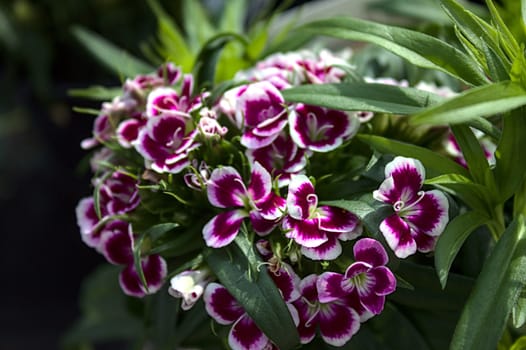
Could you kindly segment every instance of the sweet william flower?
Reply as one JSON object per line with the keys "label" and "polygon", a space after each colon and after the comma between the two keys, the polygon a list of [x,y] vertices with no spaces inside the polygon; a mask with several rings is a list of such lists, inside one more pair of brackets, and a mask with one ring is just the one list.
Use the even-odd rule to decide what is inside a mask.
{"label": "sweet william flower", "polygon": [[180,273],[171,278],[170,282],[170,286],[168,290],[169,294],[177,298],[182,298],[181,306],[183,310],[190,310],[203,294],[206,286],[210,280],[210,276],[208,271],[203,269],[204,270],[188,270]]}
{"label": "sweet william flower", "polygon": [[300,147],[315,152],[328,152],[335,149],[341,145],[344,141],[349,139],[356,134],[360,125],[360,121],[354,114],[341,111],[328,109],[316,106],[301,104],[297,104],[288,116],[290,134],[295,143]]}
{"label": "sweet william flower", "polygon": [[311,181],[304,175],[293,175],[288,188],[287,203],[287,215],[283,220],[283,228],[287,237],[292,239],[301,246],[302,254],[314,260],[331,260],[337,258],[343,251],[339,240],[346,241],[358,237],[361,233],[361,226],[358,218],[353,213],[343,209],[324,205],[318,207],[318,199]]}
{"label": "sweet william flower", "polygon": [[367,312],[360,312],[362,321],[370,317],[381,313],[385,303],[385,296],[393,292],[396,287],[396,280],[392,272],[385,266],[389,260],[386,252],[382,245],[376,240],[369,238],[364,238],[356,242],[353,248],[355,262],[347,268],[344,275],[331,272],[326,272],[322,274],[318,280],[317,286],[320,297],[320,301],[327,302],[340,299],[344,296],[348,295],[357,299],[361,305],[362,309]]}
{"label": "sweet william flower", "polygon": [[416,159],[401,157],[395,157],[385,168],[385,179],[377,190],[373,191],[373,197],[378,200],[392,205],[395,213],[389,216],[381,222],[380,229],[388,244],[398,258],[404,258],[415,253],[417,250],[421,252],[429,252],[433,250],[438,237],[443,231],[449,219],[448,212],[449,205],[447,199],[443,193],[437,190],[425,191],[421,190],[425,177],[425,169],[420,161]]}
{"label": "sweet william flower", "polygon": [[220,208],[232,208],[231,210],[221,213],[212,218],[203,228],[203,237],[208,246],[216,248],[226,246],[234,240],[239,231],[243,219],[249,217],[253,228],[258,234],[263,235],[268,233],[274,228],[285,209],[285,200],[272,192],[272,180],[269,172],[258,163],[254,163],[252,167],[250,184],[246,187],[241,176],[235,168],[227,166],[215,169],[212,173],[207,184],[207,193],[209,201],[213,206]]}
{"label": "sweet william flower", "polygon": [[299,320],[298,330],[302,344],[310,343],[319,332],[324,342],[333,346],[342,346],[349,341],[352,337],[360,328],[360,316],[352,306],[352,302],[347,295],[343,295],[339,298],[335,298],[330,301],[324,302],[320,300],[317,285],[319,275],[311,274],[302,279],[299,286],[301,295],[293,304],[296,308],[298,312]]}

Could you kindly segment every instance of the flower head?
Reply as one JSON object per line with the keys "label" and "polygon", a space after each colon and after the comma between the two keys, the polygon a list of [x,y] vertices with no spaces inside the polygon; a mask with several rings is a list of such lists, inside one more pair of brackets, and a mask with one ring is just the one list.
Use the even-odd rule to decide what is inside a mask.
{"label": "flower head", "polygon": [[341,253],[342,249],[339,240],[345,241],[358,237],[361,233],[361,226],[357,217],[352,213],[343,209],[324,205],[318,207],[318,198],[315,193],[313,183],[304,175],[293,175],[288,188],[287,203],[287,210],[288,214],[283,221],[283,228],[286,232],[286,237],[291,238],[302,247],[302,254],[314,260],[331,260],[337,258]]}
{"label": "flower head", "polygon": [[392,205],[394,210],[393,214],[384,219],[380,225],[380,229],[388,244],[398,257],[403,258],[413,254],[417,251],[428,252],[433,250],[437,238],[443,231],[448,221],[448,211],[449,205],[447,199],[443,193],[437,190],[425,191],[421,190],[425,177],[425,170],[421,162],[416,159],[401,157],[397,157],[385,166],[385,179],[377,190],[373,191],[373,197],[378,200]]}
{"label": "flower head", "polygon": [[202,295],[206,286],[210,280],[210,276],[207,270],[188,270],[182,272],[171,278],[170,282],[170,286],[168,290],[169,294],[177,298],[182,298],[181,306],[183,310],[189,310],[197,301]]}
{"label": "flower head", "polygon": [[272,190],[272,180],[269,172],[258,163],[253,163],[250,182],[248,186],[245,185],[241,176],[235,168],[229,166],[218,168],[213,171],[207,184],[207,193],[209,201],[213,206],[220,208],[231,208],[231,210],[218,214],[203,227],[203,235],[207,245],[216,248],[226,246],[235,239],[244,218],[249,217],[254,230],[261,235],[267,234],[275,227],[285,208],[285,200],[275,194]]}

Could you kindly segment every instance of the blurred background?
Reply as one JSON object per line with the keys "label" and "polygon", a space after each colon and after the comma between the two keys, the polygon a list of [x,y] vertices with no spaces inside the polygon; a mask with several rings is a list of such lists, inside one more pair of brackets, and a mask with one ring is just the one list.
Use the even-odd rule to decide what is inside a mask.
{"label": "blurred background", "polygon": [[[84,165],[87,153],[80,148],[80,141],[90,135],[94,117],[73,112],[73,106],[99,108],[100,104],[68,97],[68,90],[96,85],[115,86],[120,84],[119,77],[100,66],[71,33],[72,25],[81,25],[101,35],[118,46],[141,58],[141,44],[150,40],[156,31],[156,19],[145,0],[0,0],[0,266],[0,350],[37,349],[58,349],[61,336],[79,316],[78,295],[82,280],[105,260],[81,242],[75,218],[75,207],[79,199],[90,194],[90,174]],[[177,20],[180,2],[175,0],[158,1]],[[208,7],[214,8],[219,0],[207,0]],[[388,19],[393,15],[385,7],[382,16]],[[296,6],[306,1],[292,1]],[[369,1],[354,1],[363,5]],[[427,3],[435,0],[420,0]],[[359,16],[365,13],[351,13]]]}

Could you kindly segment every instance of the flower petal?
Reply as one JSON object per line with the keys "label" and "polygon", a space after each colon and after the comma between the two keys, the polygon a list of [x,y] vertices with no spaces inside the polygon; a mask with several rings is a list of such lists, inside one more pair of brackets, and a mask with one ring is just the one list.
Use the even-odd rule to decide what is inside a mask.
{"label": "flower petal", "polygon": [[360,300],[363,306],[369,311],[373,314],[376,315],[380,314],[383,310],[385,302],[385,296],[383,295],[377,295],[374,293],[370,293],[365,295],[360,296],[361,298]]}
{"label": "flower petal", "polygon": [[267,349],[270,345],[270,341],[247,314],[243,314],[233,325],[229,333],[228,342],[232,350],[262,350]]}
{"label": "flower petal", "polygon": [[436,189],[425,193],[421,200],[417,203],[404,214],[404,217],[421,232],[430,236],[437,236],[442,233],[449,220],[448,212],[449,204],[444,194]]}
{"label": "flower petal", "polygon": [[99,242],[99,237],[93,234],[93,230],[99,221],[99,219],[96,213],[95,208],[94,201],[93,197],[87,197],[80,200],[76,208],[76,212],[77,224],[79,226],[82,239],[88,246],[93,247],[98,246]]}
{"label": "flower petal", "polygon": [[365,262],[372,266],[380,266],[388,264],[388,257],[387,253],[382,245],[377,241],[373,239],[369,238],[364,238],[355,243],[353,249],[354,255],[356,260]]}
{"label": "flower petal", "polygon": [[322,303],[327,303],[341,299],[347,295],[348,293],[341,288],[343,276],[342,274],[333,272],[325,272],[318,277],[316,285],[319,301]]}
{"label": "flower petal", "polygon": [[259,214],[266,219],[269,220],[275,221],[281,218],[284,214],[286,210],[286,200],[272,192],[268,196],[264,198],[265,199],[256,203],[259,210],[258,211]]}
{"label": "flower petal", "polygon": [[344,346],[360,328],[360,317],[354,309],[334,302],[332,303],[322,305],[318,317],[321,336],[326,343],[335,346]]}
{"label": "flower petal", "polygon": [[207,193],[209,201],[212,205],[221,208],[225,208],[235,206],[244,206],[244,202],[243,200],[247,195],[247,190],[240,175],[236,169],[229,166],[217,168],[212,172],[209,182],[207,184]]}
{"label": "flower petal", "polygon": [[335,233],[329,233],[325,236],[327,237],[327,241],[315,247],[310,247],[302,246],[301,251],[304,256],[313,260],[333,260],[340,256],[342,252],[342,248],[340,243]]}
{"label": "flower petal", "polygon": [[141,263],[147,286],[146,289],[139,277],[134,264],[127,265],[119,276],[119,282],[121,287],[125,294],[136,297],[143,297],[148,294],[155,294],[161,287],[167,274],[167,266],[165,260],[159,255],[151,255],[141,259]]}
{"label": "flower petal", "polygon": [[265,236],[268,234],[277,226],[277,222],[272,220],[268,220],[262,217],[260,213],[257,211],[251,211],[249,215],[252,227],[257,234],[261,236]]}
{"label": "flower petal", "polygon": [[256,135],[253,131],[253,129],[245,130],[241,137],[240,144],[249,149],[257,149],[268,146],[279,136],[279,133],[273,134],[268,136],[264,136]]}
{"label": "flower petal", "polygon": [[400,258],[404,258],[415,253],[417,248],[416,243],[411,234],[411,229],[409,225],[397,215],[393,214],[382,221],[380,225],[380,229],[390,248],[394,251],[396,256]]}
{"label": "flower petal", "polygon": [[385,166],[385,173],[386,179],[381,185],[379,189],[373,193],[374,198],[387,203],[394,204],[399,201],[406,203],[412,203],[418,198],[418,194],[425,179],[425,169],[420,161],[416,159],[397,156]]}
{"label": "flower petal", "polygon": [[290,216],[295,219],[302,220],[309,218],[312,211],[317,207],[318,199],[315,193],[313,185],[306,175],[293,175],[291,178],[288,189],[287,200],[287,209]]}
{"label": "flower petal", "polygon": [[320,223],[320,228],[326,231],[335,232],[350,232],[354,230],[359,223],[358,217],[351,212],[340,208],[328,206],[320,206],[317,211],[319,215]]}
{"label": "flower petal", "polygon": [[380,295],[386,295],[392,293],[396,288],[396,279],[390,269],[384,266],[381,266],[374,268],[369,272],[374,278],[375,283],[374,290],[375,294]]}
{"label": "flower petal", "polygon": [[286,303],[290,303],[296,300],[301,297],[299,290],[299,286],[300,280],[294,271],[291,266],[285,263],[281,263],[281,268],[274,272],[270,271],[269,270],[269,274],[280,291],[283,298]]}
{"label": "flower petal", "polygon": [[221,213],[212,218],[203,228],[202,232],[206,245],[210,247],[217,248],[223,247],[231,243],[235,238],[239,231],[242,221],[248,214],[242,210],[234,210]]}
{"label": "flower petal", "polygon": [[205,303],[205,307],[208,314],[217,322],[223,325],[227,325],[232,323],[242,316],[245,312],[243,309],[227,290],[226,288],[219,284],[211,281],[207,286],[204,292],[203,298]]}
{"label": "flower petal", "polygon": [[101,238],[100,249],[102,253],[110,263],[124,265],[133,264],[134,259],[133,256],[133,235],[130,223],[120,220],[116,220],[105,225],[101,232]]}
{"label": "flower petal", "polygon": [[317,219],[309,219],[301,221],[294,219],[287,215],[283,220],[283,228],[286,232],[286,237],[294,239],[296,243],[308,248],[317,247],[324,243],[328,241],[327,234],[319,229]]}
{"label": "flower petal", "polygon": [[419,252],[426,253],[433,251],[434,251],[438,237],[439,236],[432,236],[422,233],[416,230],[413,236],[417,246],[417,249]]}
{"label": "flower petal", "polygon": [[268,197],[272,189],[272,180],[270,175],[268,171],[257,162],[252,165],[251,178],[250,182],[248,186],[248,191],[251,195],[251,199],[255,202],[258,202]]}

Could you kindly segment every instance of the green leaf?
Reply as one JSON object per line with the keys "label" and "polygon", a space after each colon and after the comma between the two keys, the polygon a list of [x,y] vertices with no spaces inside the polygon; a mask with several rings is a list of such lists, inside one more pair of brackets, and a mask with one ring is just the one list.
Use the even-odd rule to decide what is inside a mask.
{"label": "green leaf", "polygon": [[463,123],[471,120],[477,117],[485,116],[485,117],[508,111],[521,106],[526,105],[526,91],[519,85],[512,82],[506,81],[474,88],[466,91],[453,98],[432,107],[417,114],[410,118],[410,123],[417,124],[442,125]]}
{"label": "green leaf", "polygon": [[415,158],[420,160],[426,168],[429,176],[435,176],[452,173],[462,175],[468,177],[469,175],[468,171],[463,167],[457,163],[429,149],[414,145],[374,135],[359,134],[355,137],[382,153],[388,154],[392,154]]}
{"label": "green leaf", "polygon": [[123,75],[128,77],[132,77],[139,74],[149,73],[155,70],[155,68],[112,44],[102,37],[95,33],[90,31],[87,29],[80,26],[75,26],[71,29],[73,34],[89,52],[105,66],[119,75]]}
{"label": "green leaf", "polygon": [[485,263],[481,272],[476,282],[472,293],[465,306],[455,331],[451,345],[451,350],[486,350],[495,349],[512,310],[522,289],[526,283],[526,257],[524,253],[526,249],[526,227],[524,216],[521,215],[510,224],[495,246]]}
{"label": "green leaf", "polygon": [[492,174],[490,170],[488,161],[485,156],[483,149],[475,135],[467,125],[457,124],[459,125],[452,125],[451,129],[466,161],[471,174],[475,182],[486,186],[490,189],[495,189],[495,182]]}
{"label": "green leaf", "polygon": [[521,108],[512,111],[503,117],[503,132],[495,153],[496,163],[494,171],[495,179],[497,184],[501,202],[503,202],[509,198],[515,193],[520,194],[518,190],[526,177],[526,153],[524,150],[524,133],[526,129],[526,108]]}
{"label": "green leaf", "polygon": [[194,52],[197,50],[208,40],[215,34],[216,30],[213,26],[207,13],[206,10],[199,0],[182,0],[182,18],[184,30],[187,36],[187,42]]}
{"label": "green leaf", "polygon": [[154,225],[150,227],[141,234],[148,236],[151,240],[155,241],[156,240],[166,233],[174,229],[175,228],[180,227],[178,223],[167,222],[169,223],[162,223]]}
{"label": "green leaf", "polygon": [[368,111],[393,114],[412,114],[420,111],[425,107],[436,104],[444,99],[434,94],[412,88],[399,87],[384,84],[353,82],[355,83],[321,84],[315,84],[299,86],[288,89],[282,91],[285,100],[289,102],[298,102],[330,108],[342,110],[363,111]]}
{"label": "green leaf", "polygon": [[[481,47],[487,46],[493,50],[501,59],[505,64],[506,60],[500,48],[498,41],[498,34],[497,30],[457,2],[456,0],[440,0],[443,8],[453,21],[455,23],[456,27],[471,44],[469,47],[474,50],[480,50]],[[478,52],[473,52],[474,57],[478,55]],[[479,62],[480,65],[485,65],[485,62]]]}
{"label": "green leaf", "polygon": [[[512,321],[513,325],[515,328],[519,328],[526,324],[526,287],[525,287],[522,294],[518,299],[512,311]],[[525,345],[526,347],[526,342]]]}
{"label": "green leaf", "polygon": [[80,89],[71,89],[67,91],[69,96],[85,98],[86,99],[99,100],[104,101],[111,100],[115,97],[123,94],[122,87],[109,88],[101,86],[89,86],[91,87]]}
{"label": "green leaf", "polygon": [[478,227],[486,223],[490,220],[486,215],[477,211],[469,211],[455,217],[454,219],[449,222],[446,228],[439,238],[435,250],[435,268],[443,288],[445,289],[450,268],[461,247],[470,234]]}
{"label": "green leaf", "polygon": [[[271,278],[268,274],[266,269],[258,267],[261,262],[254,253],[244,254],[236,244],[228,247],[219,249],[207,249],[205,256],[209,266],[219,280],[242,306],[247,313],[264,333],[282,350],[289,350],[295,348],[299,343],[299,336],[289,311],[279,291]],[[249,271],[257,271],[255,276]]]}
{"label": "green leaf", "polygon": [[229,32],[242,33],[243,31],[245,14],[247,13],[247,0],[229,0],[224,3],[224,8],[219,25],[219,30],[225,32]]}
{"label": "green leaf", "polygon": [[247,39],[240,35],[235,33],[222,33],[211,38],[208,42],[204,44],[195,61],[194,72],[197,90],[198,89],[214,84],[217,61],[224,46],[230,42],[236,41],[246,45],[247,43]]}
{"label": "green leaf", "polygon": [[159,43],[154,46],[162,57],[164,62],[169,60],[175,62],[181,67],[184,72],[189,72],[193,66],[194,56],[187,44],[183,35],[178,27],[170,16],[166,13],[157,0],[147,0],[148,4],[157,18],[158,22],[158,37]]}
{"label": "green leaf", "polygon": [[457,174],[447,174],[431,178],[425,181],[425,184],[432,185],[458,198],[472,209],[480,211],[489,215],[492,212],[493,204],[492,198],[489,194],[487,187],[473,182],[468,178]]}
{"label": "green leaf", "polygon": [[478,85],[486,83],[487,79],[471,58],[451,45],[434,37],[412,30],[346,17],[336,17],[325,20],[315,21],[299,27],[296,31],[305,32],[317,35],[325,35],[342,39],[364,41],[376,44],[404,58],[413,64],[420,67],[442,71],[473,85]]}

